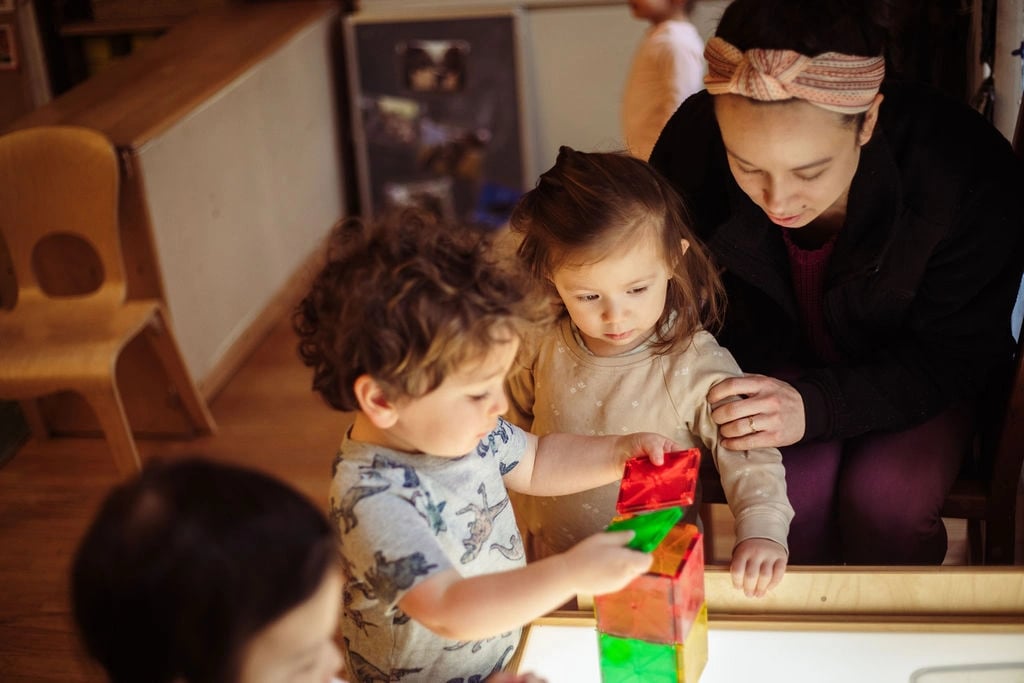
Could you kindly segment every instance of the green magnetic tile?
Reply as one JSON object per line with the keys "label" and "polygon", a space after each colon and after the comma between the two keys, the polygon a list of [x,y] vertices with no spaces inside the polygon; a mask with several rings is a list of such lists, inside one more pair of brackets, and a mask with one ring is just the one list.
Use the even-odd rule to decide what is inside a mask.
{"label": "green magnetic tile", "polygon": [[683,509],[679,507],[670,507],[613,521],[606,529],[606,531],[635,530],[635,537],[629,542],[628,547],[645,552],[651,552],[668,534],[672,528],[683,516]]}
{"label": "green magnetic tile", "polygon": [[679,683],[679,659],[676,645],[650,643],[642,640],[618,637],[598,632],[602,683]]}

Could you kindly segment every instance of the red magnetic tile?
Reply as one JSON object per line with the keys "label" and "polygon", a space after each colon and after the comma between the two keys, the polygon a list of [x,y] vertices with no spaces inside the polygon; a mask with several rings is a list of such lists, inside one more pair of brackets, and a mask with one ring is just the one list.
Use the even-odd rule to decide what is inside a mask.
{"label": "red magnetic tile", "polygon": [[688,506],[693,505],[700,462],[700,449],[692,448],[687,450],[665,454],[665,463],[661,466],[654,465],[646,456],[639,456],[629,459],[626,463],[615,509],[621,514],[638,512],[676,506]]}
{"label": "red magnetic tile", "polygon": [[[692,525],[680,525],[676,538],[689,538],[689,546],[683,555],[683,559],[672,566],[670,560],[665,562],[669,572],[661,574],[649,572],[635,579],[624,589],[614,593],[594,596],[598,630],[612,635],[658,643],[683,643],[689,633],[704,600],[704,558],[702,537]],[[680,554],[673,550],[676,557]]]}

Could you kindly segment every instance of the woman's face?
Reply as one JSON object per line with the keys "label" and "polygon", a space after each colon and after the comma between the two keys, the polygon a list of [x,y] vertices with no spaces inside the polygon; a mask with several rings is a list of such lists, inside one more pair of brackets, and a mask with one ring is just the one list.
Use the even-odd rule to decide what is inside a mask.
{"label": "woman's face", "polygon": [[341,668],[342,658],[334,639],[342,600],[342,580],[339,571],[330,569],[314,595],[259,632],[248,644],[243,660],[239,683],[329,683]]}
{"label": "woman's face", "polygon": [[743,96],[724,94],[714,97],[715,110],[731,171],[741,189],[778,225],[788,228],[802,228],[819,218],[842,221],[845,217],[847,195],[858,165],[861,148],[872,136],[882,96],[878,94],[867,112],[860,130],[841,115],[798,100],[775,103],[756,103]]}

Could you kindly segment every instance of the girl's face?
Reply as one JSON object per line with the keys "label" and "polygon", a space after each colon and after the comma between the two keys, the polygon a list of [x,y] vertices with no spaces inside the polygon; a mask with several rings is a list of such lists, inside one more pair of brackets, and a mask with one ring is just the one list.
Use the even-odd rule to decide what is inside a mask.
{"label": "girl's face", "polygon": [[845,219],[848,192],[858,165],[861,147],[870,139],[875,125],[882,96],[877,95],[859,131],[839,114],[825,110],[800,100],[771,104],[755,103],[742,96],[726,94],[714,97],[715,110],[731,171],[738,185],[767,215],[771,221],[785,228],[802,228],[819,218],[829,221]]}
{"label": "girl's face", "polygon": [[341,668],[342,658],[334,640],[342,598],[342,579],[339,571],[330,569],[314,595],[259,632],[248,644],[243,661],[239,683],[329,683]]}
{"label": "girl's face", "polygon": [[[599,356],[612,356],[635,349],[651,335],[664,310],[668,283],[672,276],[671,266],[666,262],[660,243],[651,235],[622,252],[609,255],[593,263],[582,265],[564,265],[553,273],[552,281],[571,318],[578,328],[590,351]],[[680,257],[689,246],[687,240],[681,240]]]}

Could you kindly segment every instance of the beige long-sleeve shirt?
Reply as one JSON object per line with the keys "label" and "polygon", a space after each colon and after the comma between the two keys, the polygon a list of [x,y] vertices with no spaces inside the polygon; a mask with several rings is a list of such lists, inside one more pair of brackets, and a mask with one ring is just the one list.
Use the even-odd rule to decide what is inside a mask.
{"label": "beige long-sleeve shirt", "polygon": [[[577,341],[567,318],[539,344],[536,355],[527,366],[515,369],[509,379],[510,421],[539,435],[561,432],[595,435],[650,431],[668,435],[684,447],[699,447],[703,456],[714,458],[729,505],[736,519],[736,542],[751,538],[768,538],[786,547],[793,510],[787,498],[782,456],[776,448],[737,452],[722,447],[706,396],[709,389],[721,380],[743,374],[732,356],[707,331],[699,331],[683,351],[659,355],[644,347],[627,354],[609,357],[594,356]],[[563,552],[582,539],[605,528],[615,514],[617,483],[573,495],[553,497],[514,496],[515,513],[536,557]]]}
{"label": "beige long-sleeve shirt", "polygon": [[645,35],[634,54],[624,90],[621,113],[623,130],[626,146],[633,156],[647,160],[665,124],[685,98],[703,89],[703,78],[705,70],[704,42],[693,24],[679,20],[668,20],[651,27]]}

